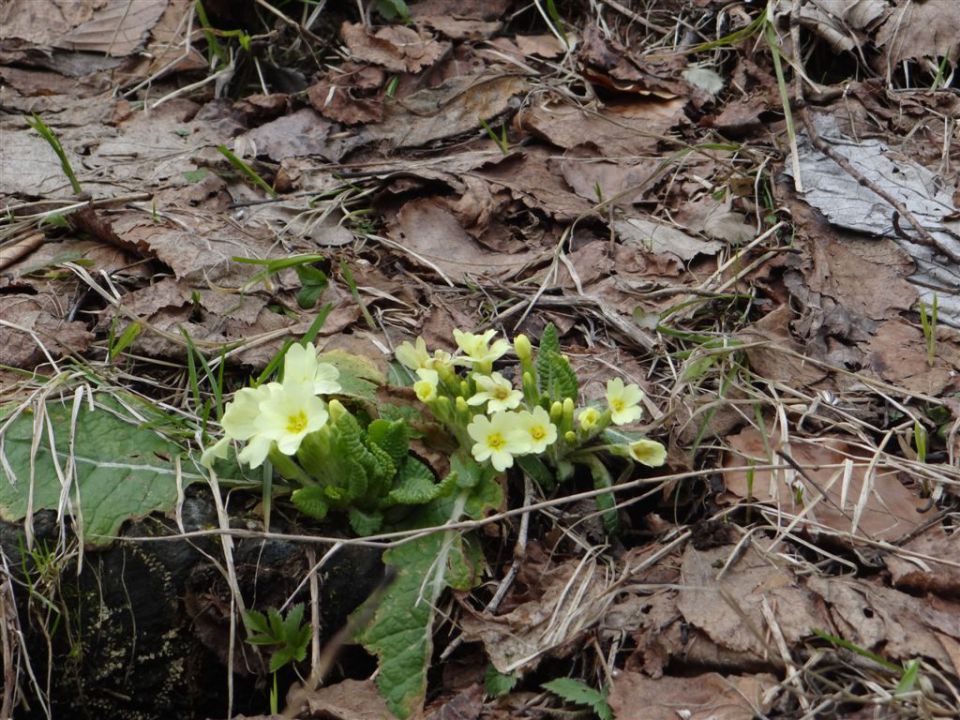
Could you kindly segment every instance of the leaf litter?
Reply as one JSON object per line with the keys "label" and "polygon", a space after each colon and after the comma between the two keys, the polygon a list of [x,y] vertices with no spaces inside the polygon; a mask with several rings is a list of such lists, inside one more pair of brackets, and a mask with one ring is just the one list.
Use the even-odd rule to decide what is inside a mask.
{"label": "leaf litter", "polygon": [[[605,537],[592,503],[571,502],[546,488],[507,483],[511,513],[524,501],[537,509],[486,520],[486,582],[440,602],[437,657],[517,676],[502,698],[479,692],[483,677],[430,676],[430,717],[539,717],[560,704],[540,687],[552,678],[575,677],[601,690],[615,717],[952,717],[960,713],[960,630],[956,549],[958,343],[956,137],[957,37],[943,31],[956,8],[947,1],[771,2],[767,10],[708,2],[598,3],[588,13],[552,18],[548,6],[430,0],[411,4],[406,25],[364,8],[315,11],[307,4],[246,2],[226,24],[221,4],[163,3],[8,3],[0,13],[4,115],[0,120],[3,407],[14,407],[66,367],[104,376],[188,417],[202,412],[185,370],[197,349],[236,387],[265,368],[285,341],[305,334],[325,306],[319,345],[363,353],[381,373],[393,346],[421,333],[432,348],[448,345],[451,327],[489,327],[536,336],[552,320],[577,367],[620,371],[647,391],[645,430],[669,445],[669,475],[624,474],[615,495],[625,530]],[[385,717],[367,673],[344,662],[332,684],[311,694],[303,717]],[[85,534],[111,536],[126,518],[170,510],[176,487],[103,520],[84,491],[97,485],[76,469]],[[301,256],[331,280],[311,309],[297,301],[304,275],[269,263]],[[26,122],[37,111],[59,139],[85,193],[73,195],[57,154]],[[5,479],[22,444],[25,417],[4,427]],[[780,83],[761,19],[765,16],[787,67]],[[0,501],[3,517],[17,521],[27,513],[16,498]],[[63,487],[45,487],[41,505],[62,510]],[[251,182],[251,172],[279,193],[275,199]],[[784,93],[793,105],[794,124],[783,119]],[[249,172],[217,150],[226,146]]]}

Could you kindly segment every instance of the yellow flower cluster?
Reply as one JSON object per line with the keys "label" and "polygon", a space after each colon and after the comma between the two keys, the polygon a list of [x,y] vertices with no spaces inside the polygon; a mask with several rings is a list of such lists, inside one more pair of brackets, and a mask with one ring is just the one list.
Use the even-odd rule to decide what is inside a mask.
{"label": "yellow flower cluster", "polygon": [[[619,378],[609,380],[606,387],[606,408],[587,406],[576,411],[572,400],[544,397],[536,382],[532,346],[527,336],[519,335],[514,339],[513,348],[520,363],[521,388],[517,388],[509,378],[493,369],[493,363],[501,359],[512,348],[507,340],[497,337],[494,329],[475,335],[455,328],[453,336],[460,353],[455,356],[440,350],[430,353],[423,338],[400,344],[395,352],[397,361],[415,373],[414,390],[419,400],[429,405],[437,417],[452,426],[466,427],[465,445],[469,440],[471,453],[478,462],[489,461],[498,472],[512,467],[516,456],[545,453],[562,444],[565,453],[600,435],[610,425],[625,425],[641,419],[643,394],[637,384],[626,384]],[[655,441],[641,439],[628,444],[618,444],[618,454],[649,466],[661,466],[666,460],[665,448]],[[462,379],[454,369],[458,366],[467,368],[466,376]]]}
{"label": "yellow flower cluster", "polygon": [[318,362],[316,348],[311,344],[303,345],[295,344],[290,347],[285,356],[282,382],[273,382],[254,388],[244,388],[237,392],[233,401],[227,404],[221,423],[224,431],[224,437],[212,446],[204,450],[201,461],[204,466],[211,467],[216,458],[225,458],[231,441],[245,443],[237,459],[253,468],[260,466],[274,448],[285,455],[295,455],[304,437],[324,426],[329,418],[326,404],[318,395],[340,392],[338,369],[332,365]]}

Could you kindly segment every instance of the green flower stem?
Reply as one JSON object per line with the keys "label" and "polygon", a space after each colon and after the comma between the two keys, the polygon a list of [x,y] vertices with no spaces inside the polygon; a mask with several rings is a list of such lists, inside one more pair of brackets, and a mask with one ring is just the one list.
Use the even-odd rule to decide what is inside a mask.
{"label": "green flower stem", "polygon": [[[588,467],[594,482],[595,489],[613,488],[613,479],[606,467],[595,454],[584,455],[582,460],[577,461]],[[613,534],[619,530],[619,523],[616,510],[615,495],[611,492],[596,496],[596,505],[602,512],[602,519],[607,532]]]}
{"label": "green flower stem", "polygon": [[295,481],[305,486],[310,485],[315,485],[318,483],[312,478],[289,456],[282,453],[275,447],[272,447],[268,456],[269,460],[274,467],[285,479]]}

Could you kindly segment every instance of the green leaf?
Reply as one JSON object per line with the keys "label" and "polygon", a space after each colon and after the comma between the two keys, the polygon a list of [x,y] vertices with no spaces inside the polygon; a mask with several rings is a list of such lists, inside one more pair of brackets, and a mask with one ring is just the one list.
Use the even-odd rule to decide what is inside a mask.
{"label": "green leaf", "polygon": [[519,677],[516,672],[508,674],[501,673],[490,663],[486,669],[484,679],[484,688],[487,695],[493,697],[500,697],[506,694],[514,688],[518,681]]}
{"label": "green leaf", "polygon": [[254,632],[264,634],[269,633],[269,625],[266,617],[262,612],[255,610],[248,610],[243,614],[242,618],[245,626],[249,632]]}
{"label": "green leaf", "polygon": [[409,8],[404,0],[376,0],[376,7],[377,11],[385,20],[389,21],[398,20],[404,23],[408,22],[410,18]]}
{"label": "green leaf", "polygon": [[367,429],[368,440],[386,451],[396,467],[402,466],[409,449],[410,434],[409,427],[406,421],[401,419],[390,421],[382,419],[372,421]]}
{"label": "green leaf", "polygon": [[515,458],[518,465],[525,474],[539,484],[542,489],[546,491],[552,490],[556,485],[557,481],[553,472],[537,455],[524,455]]}
{"label": "green leaf", "polygon": [[568,359],[560,353],[552,352],[545,353],[541,351],[538,355],[537,362],[540,391],[553,401],[569,398],[576,400],[579,392],[579,383],[576,375],[571,367]]}
{"label": "green leaf", "polygon": [[544,329],[540,338],[539,353],[560,353],[561,351],[558,332],[554,324],[550,321]]}
{"label": "green leaf", "polygon": [[375,534],[381,529],[383,522],[383,515],[376,511],[366,512],[352,506],[348,512],[348,517],[351,527],[357,535],[362,537]]}
{"label": "green leaf", "polygon": [[337,367],[340,374],[338,380],[342,389],[338,394],[370,401],[375,401],[377,387],[384,384],[386,380],[383,374],[372,361],[364,357],[340,350],[332,350],[318,355],[318,361],[329,363]]}
{"label": "green leaf", "polygon": [[[397,569],[396,578],[381,597],[368,627],[359,634],[358,639],[367,650],[379,657],[380,665],[377,684],[390,710],[400,718],[406,718],[422,707],[427,681],[427,671],[432,652],[434,609],[439,596],[451,581],[461,585],[474,579],[483,557],[478,558],[479,548],[463,544],[463,535],[452,531],[439,531],[390,548],[384,555],[384,563]],[[475,479],[453,496],[445,496],[419,508],[408,522],[409,529],[439,527],[449,520],[457,520],[463,515],[477,519],[502,502],[502,489],[495,479],[496,471],[487,472],[474,461],[458,453],[452,457],[453,475],[475,472]],[[355,613],[362,616],[368,611],[362,607]]]}
{"label": "green leaf", "polygon": [[329,511],[329,506],[326,495],[323,488],[318,486],[310,486],[295,490],[292,494],[291,498],[294,505],[301,513],[315,519],[320,520],[324,519]]}
{"label": "green leaf", "polygon": [[313,308],[328,285],[328,277],[323,271],[310,265],[298,265],[295,270],[302,286],[296,297],[299,306],[304,309]]}
{"label": "green leaf", "polygon": [[435,482],[434,474],[429,467],[412,456],[407,458],[397,476],[396,484],[389,494],[389,499],[397,504],[406,505],[417,505],[429,502],[439,496],[442,487]]}
{"label": "green leaf", "polygon": [[[69,497],[86,544],[93,546],[108,544],[127,520],[173,509],[177,496],[177,472],[173,460],[182,454],[180,448],[151,430],[143,429],[126,417],[130,414],[116,399],[107,395],[95,395],[95,409],[90,410],[85,397],[78,405],[73,443],[71,448],[72,406],[54,400],[43,406],[46,418],[38,418],[28,410],[9,421],[4,432],[5,463],[0,463],[0,519],[17,523],[26,516],[29,507],[34,511],[58,508],[63,487],[60,477],[73,463],[74,473]],[[184,485],[201,480],[203,476],[183,470],[181,478]],[[38,445],[35,457],[31,462],[31,447],[36,429]],[[131,398],[130,404],[141,402]]]}
{"label": "green leaf", "polygon": [[191,184],[199,182],[210,174],[206,168],[200,168],[190,171],[185,171],[182,173],[185,179]]}
{"label": "green leaf", "polygon": [[607,701],[605,693],[595,690],[581,681],[569,678],[560,678],[541,685],[546,689],[567,701],[575,704],[589,706],[601,720],[613,720],[613,713]]}

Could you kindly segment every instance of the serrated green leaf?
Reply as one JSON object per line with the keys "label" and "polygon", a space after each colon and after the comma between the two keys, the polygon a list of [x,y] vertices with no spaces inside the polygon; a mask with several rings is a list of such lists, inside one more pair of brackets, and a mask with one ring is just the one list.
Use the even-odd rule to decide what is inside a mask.
{"label": "serrated green leaf", "polygon": [[269,632],[269,627],[267,619],[263,613],[256,610],[248,610],[242,616],[244,624],[248,631],[264,634]]}
{"label": "serrated green leaf", "polygon": [[307,516],[317,520],[321,520],[325,518],[329,511],[329,505],[326,492],[323,487],[315,486],[307,486],[309,487],[299,488],[292,493],[291,499],[295,507],[302,513]]}
{"label": "serrated green leaf", "polygon": [[541,685],[546,689],[567,701],[575,704],[588,706],[596,713],[601,720],[613,720],[612,710],[607,702],[605,694],[590,687],[581,681],[569,678],[560,678]]}
{"label": "serrated green leaf", "polygon": [[383,515],[376,511],[366,512],[352,506],[348,512],[348,519],[351,526],[355,533],[361,537],[375,534],[379,531],[383,523]]}
{"label": "serrated green leaf", "polygon": [[499,672],[491,663],[486,668],[484,679],[484,688],[487,695],[493,697],[500,697],[506,694],[515,687],[519,679],[517,673],[504,674]]}
{"label": "serrated green leaf", "polygon": [[540,391],[552,401],[562,400],[566,398],[577,399],[579,388],[579,382],[575,373],[571,367],[568,359],[558,352],[540,352],[537,360]]}
{"label": "serrated green leaf", "polygon": [[411,456],[406,459],[397,475],[395,486],[389,494],[389,499],[395,503],[403,505],[415,505],[427,503],[439,496],[441,488],[436,482],[432,470],[422,462]]}
{"label": "serrated green leaf", "polygon": [[541,334],[539,348],[540,353],[548,353],[552,352],[559,353],[561,351],[558,332],[556,326],[551,322],[546,326]]}
{"label": "serrated green leaf", "polygon": [[364,357],[340,350],[333,350],[318,355],[318,361],[333,364],[339,371],[338,381],[341,387],[340,395],[371,401],[375,401],[377,387],[384,384],[386,380],[383,374],[372,361]]}
{"label": "serrated green leaf", "polygon": [[287,614],[283,623],[283,639],[288,642],[293,641],[295,642],[300,634],[301,626],[305,608],[303,603],[296,603],[288,609]]}
{"label": "serrated green leaf", "polygon": [[[45,405],[46,420],[37,427],[39,442],[31,474],[31,446],[33,441],[35,415],[28,411],[11,420],[4,433],[5,462],[0,464],[0,519],[16,523],[26,516],[29,507],[34,511],[58,508],[63,487],[57,471],[64,472],[73,462],[74,474],[70,498],[86,544],[93,546],[108,544],[127,520],[173,509],[177,496],[177,471],[174,464],[182,449],[150,430],[140,428],[135,422],[124,419],[130,414],[115,398],[105,395],[96,395],[96,408],[90,411],[85,397],[78,409],[71,453],[71,405],[53,400]],[[184,470],[180,475],[185,486],[202,479],[201,475]],[[55,438],[51,447],[50,434]]]}

